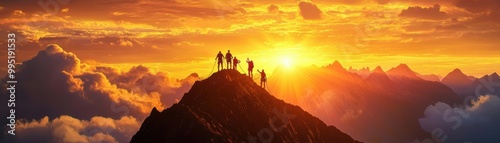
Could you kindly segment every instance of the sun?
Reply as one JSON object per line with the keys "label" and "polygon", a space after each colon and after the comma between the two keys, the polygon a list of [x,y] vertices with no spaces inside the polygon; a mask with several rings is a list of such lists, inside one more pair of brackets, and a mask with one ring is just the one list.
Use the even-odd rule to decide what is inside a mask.
{"label": "sun", "polygon": [[293,64],[293,60],[291,58],[285,57],[284,59],[283,57],[282,64],[287,68],[292,68]]}

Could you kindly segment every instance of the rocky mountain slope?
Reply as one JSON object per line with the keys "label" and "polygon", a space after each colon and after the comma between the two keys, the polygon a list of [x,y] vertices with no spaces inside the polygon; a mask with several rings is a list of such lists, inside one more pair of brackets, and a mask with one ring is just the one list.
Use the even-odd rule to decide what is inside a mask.
{"label": "rocky mountain slope", "polygon": [[272,96],[264,89],[260,87],[248,77],[233,70],[224,70],[215,74],[205,80],[196,82],[190,91],[183,96],[179,103],[161,112],[155,109],[153,109],[149,117],[145,120],[140,129],[134,136],[131,141],[132,143],[139,142],[196,142],[200,143],[207,142],[329,142],[340,142],[344,143],[357,142],[348,135],[342,132],[333,126],[327,126],[324,122],[301,109],[300,107],[289,104]]}

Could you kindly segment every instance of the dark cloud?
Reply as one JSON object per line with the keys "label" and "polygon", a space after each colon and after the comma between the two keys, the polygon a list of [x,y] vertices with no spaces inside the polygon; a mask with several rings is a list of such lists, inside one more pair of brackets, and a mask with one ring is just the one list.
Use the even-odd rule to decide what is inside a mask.
{"label": "dark cloud", "polygon": [[[71,0],[49,0],[45,1],[33,0],[27,0],[23,1],[1,1],[0,6],[4,6],[6,8],[0,12],[0,17],[5,17],[10,15],[10,13],[16,10],[20,10],[29,14],[33,14],[37,13],[42,14],[48,13],[49,14],[56,15],[60,14],[62,9],[69,8],[72,14],[81,15],[91,16],[96,17],[100,17],[105,16],[101,13],[108,13],[116,9],[113,9],[125,4],[137,3],[140,0],[89,0],[85,1]],[[92,7],[93,10],[88,11],[88,7]]]}
{"label": "dark cloud", "polygon": [[496,0],[459,0],[454,4],[458,7],[468,11],[472,13],[478,14],[480,16],[477,16],[473,19],[477,22],[500,22],[500,1]]}
{"label": "dark cloud", "polygon": [[448,18],[447,13],[440,11],[441,6],[437,4],[432,7],[425,8],[423,7],[417,6],[409,7],[408,9],[402,10],[402,12],[398,15],[401,17],[416,18],[427,19],[438,20]]}
{"label": "dark cloud", "polygon": [[[17,129],[19,136],[15,137],[21,142],[78,142],[128,142],[133,134],[138,130],[140,122],[147,116],[153,107],[161,109],[168,107],[182,99],[182,95],[188,91],[195,81],[199,80],[199,76],[195,72],[184,79],[174,79],[166,73],[160,72],[155,73],[147,67],[137,66],[125,71],[109,67],[97,67],[81,63],[79,58],[75,54],[66,51],[59,46],[54,44],[41,51],[34,57],[20,64],[16,73],[17,82],[16,87],[16,112],[16,118],[21,121],[41,120],[30,122],[23,122],[19,124]],[[6,89],[7,84],[2,84],[2,94],[1,98],[7,100],[8,96]],[[1,108],[0,112],[3,116],[8,114],[7,108]],[[2,120],[1,123],[5,126],[7,120]]]}
{"label": "dark cloud", "polygon": [[322,12],[316,5],[316,4],[309,2],[302,1],[298,3],[299,11],[300,15],[305,19],[312,20],[320,19],[322,18],[321,16]]}
{"label": "dark cloud", "polygon": [[[136,21],[146,20],[164,20],[163,18],[172,16],[176,17],[181,16],[206,17],[228,16],[246,12],[242,7],[243,4],[239,2],[227,1],[221,1],[217,0],[209,2],[198,1],[190,3],[174,0],[159,1],[147,0],[90,0],[86,1],[70,0],[65,0],[60,2],[56,0],[45,1],[33,0],[29,0],[25,1],[4,1],[0,2],[0,6],[5,6],[4,10],[0,10],[0,17],[5,17],[12,16],[15,10],[19,10],[23,12],[27,15],[38,14],[50,14],[56,16],[69,15],[72,17],[85,17],[85,19],[115,20],[119,21],[123,20],[128,21],[131,17]],[[68,9],[68,11],[63,13],[62,9]],[[88,7],[92,7],[92,10],[88,10]],[[170,22],[173,19],[166,19]],[[40,1],[44,4],[39,4]],[[150,19],[154,17],[157,19]]]}
{"label": "dark cloud", "polygon": [[107,78],[101,73],[89,71],[85,65],[80,63],[80,61],[73,53],[67,52],[57,45],[49,45],[45,50],[41,51],[33,58],[24,62],[16,74],[16,78],[19,83],[16,86],[17,99],[25,102],[20,102],[16,104],[16,111],[18,111],[18,118],[33,119],[37,119],[46,116],[53,118],[63,115],[70,115],[78,118],[87,119],[94,116],[105,116],[117,118],[126,114],[136,116],[145,116],[150,108],[155,106],[162,107],[161,103],[155,100],[160,95],[141,95],[128,92],[124,89],[117,88],[109,82]]}
{"label": "dark cloud", "polygon": [[470,12],[477,13],[486,12],[490,10],[491,11],[497,10],[493,8],[498,7],[499,7],[500,3],[498,0],[458,0],[455,4],[456,6],[464,9]]}
{"label": "dark cloud", "polygon": [[420,124],[423,129],[430,133],[434,132],[443,134],[436,136],[444,142],[500,142],[498,137],[500,130],[500,113],[500,97],[493,95],[485,95],[480,97],[469,107],[452,107],[447,104],[439,102],[434,105],[430,105],[424,112],[425,117],[419,119]]}
{"label": "dark cloud", "polygon": [[349,4],[353,5],[356,4],[360,4],[364,2],[364,0],[335,0],[337,1],[333,1],[331,2],[342,4]]}
{"label": "dark cloud", "polygon": [[381,5],[390,4],[407,4],[426,5],[439,4],[446,5],[451,4],[457,0],[337,0],[333,1],[329,0],[317,0],[314,2],[319,3],[327,3],[349,5],[365,5],[373,3],[376,3]]}
{"label": "dark cloud", "polygon": [[[50,45],[44,50],[39,52],[35,57],[22,63],[16,75],[17,81],[19,82],[16,86],[17,99],[24,102],[17,103],[16,108],[19,119],[39,119],[46,116],[50,118],[55,118],[65,114],[80,119],[89,119],[95,116],[102,116],[115,118],[119,118],[125,116],[131,116],[141,119],[145,117],[153,107],[164,108],[166,104],[169,106],[179,100],[183,95],[199,77],[194,73],[187,78],[182,80],[173,79],[163,72],[154,73],[146,67],[142,66],[135,67],[126,72],[120,72],[116,69],[105,67],[95,67],[84,64],[82,64],[75,54],[65,51],[57,45]],[[7,113],[3,108],[0,112]],[[3,88],[4,95],[7,91]]]}

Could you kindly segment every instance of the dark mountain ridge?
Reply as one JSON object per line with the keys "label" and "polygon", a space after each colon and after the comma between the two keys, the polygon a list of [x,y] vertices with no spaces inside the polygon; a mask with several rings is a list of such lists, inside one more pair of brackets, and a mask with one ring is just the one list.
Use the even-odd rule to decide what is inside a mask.
{"label": "dark mountain ridge", "polygon": [[278,99],[271,95],[264,89],[260,87],[250,78],[234,70],[224,70],[215,74],[205,80],[196,82],[188,93],[185,94],[178,104],[175,104],[171,107],[160,112],[154,108],[149,116],[143,123],[140,129],[133,137],[131,142],[233,142],[340,142],[344,143],[357,142],[348,135],[342,132],[333,126],[328,126],[318,118],[313,116],[297,106],[292,105]]}

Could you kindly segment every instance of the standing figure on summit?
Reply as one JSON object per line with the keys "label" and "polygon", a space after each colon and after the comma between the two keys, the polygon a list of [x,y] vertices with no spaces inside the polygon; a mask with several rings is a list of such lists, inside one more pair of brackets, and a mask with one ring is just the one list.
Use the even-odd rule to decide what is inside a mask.
{"label": "standing figure on summit", "polygon": [[221,52],[220,50],[216,57],[216,60],[218,60],[218,70],[219,72],[221,67],[223,70],[223,59],[224,57],[222,53]]}
{"label": "standing figure on summit", "polygon": [[248,76],[252,78],[253,78],[253,71],[254,65],[252,60],[251,60],[247,57],[246,63],[247,61],[248,65]]}
{"label": "standing figure on summit", "polygon": [[266,75],[264,71],[264,69],[262,69],[262,72],[257,69],[257,70],[261,75],[261,87],[265,88],[265,86],[267,79]]}
{"label": "standing figure on summit", "polygon": [[237,67],[240,62],[240,60],[238,60],[236,56],[233,58],[233,69],[236,70],[237,70]]}
{"label": "standing figure on summit", "polygon": [[231,64],[233,56],[232,55],[230,52],[230,51],[229,49],[225,56],[227,63],[227,69],[230,69],[232,66],[232,64]]}

